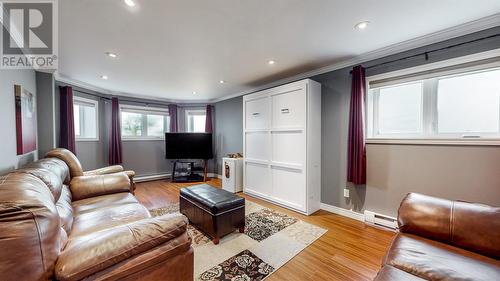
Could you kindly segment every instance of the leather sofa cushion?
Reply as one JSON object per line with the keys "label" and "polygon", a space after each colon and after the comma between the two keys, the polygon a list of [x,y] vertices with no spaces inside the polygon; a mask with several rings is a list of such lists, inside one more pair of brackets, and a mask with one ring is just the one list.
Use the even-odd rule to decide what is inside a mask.
{"label": "leather sofa cushion", "polygon": [[69,169],[70,174],[71,178],[81,176],[83,176],[83,170],[80,162],[76,156],[70,151],[66,149],[62,148],[56,148],[46,153],[45,158],[57,158],[65,162]]}
{"label": "leather sofa cushion", "polygon": [[496,259],[500,258],[500,220],[500,208],[485,205],[459,201],[453,201],[414,193],[410,193],[403,200],[398,211],[398,219],[399,229],[401,232],[413,234],[430,239],[439,241],[482,254]]}
{"label": "leather sofa cushion", "polygon": [[72,193],[73,200],[79,200],[87,198],[94,197],[102,195],[110,194],[122,192],[131,192],[131,185],[129,177],[125,173],[122,172],[118,173],[102,175],[81,176],[73,178],[70,184],[70,188]]}
{"label": "leather sofa cushion", "polygon": [[57,174],[52,172],[52,171],[45,168],[25,168],[23,169],[19,169],[14,171],[14,173],[24,173],[32,175],[38,178],[44,182],[51,192],[54,198],[54,202],[58,201],[61,194],[62,184],[62,179]]}
{"label": "leather sofa cushion", "polygon": [[[183,216],[179,214],[174,214],[151,218],[97,232],[90,233],[73,239],[69,241],[65,249],[61,254],[57,262],[55,272],[58,280],[78,280],[107,268],[122,261],[152,249],[185,234],[187,229],[187,219]],[[185,250],[189,248],[188,244]]]}
{"label": "leather sofa cushion", "polygon": [[409,234],[398,234],[394,240],[389,250],[384,263],[427,280],[482,280],[486,281],[493,280],[500,280],[500,261],[446,244]]}
{"label": "leather sofa cushion", "polygon": [[374,280],[375,281],[397,280],[398,281],[419,281],[426,280],[419,277],[406,272],[389,265],[385,265],[378,273]]}
{"label": "leather sofa cushion", "polygon": [[130,193],[121,192],[123,193],[118,193],[101,196],[93,197],[75,201],[72,204],[75,215],[83,214],[95,211],[104,208],[114,207],[126,204],[137,204],[138,200]]}
{"label": "leather sofa cushion", "polygon": [[225,190],[215,188],[207,184],[199,184],[201,185],[190,186],[192,187],[181,188],[180,195],[196,204],[201,208],[215,215],[221,212],[245,205],[245,199]]}
{"label": "leather sofa cushion", "polygon": [[45,158],[31,163],[24,167],[27,168],[43,168],[51,171],[51,172],[56,174],[61,180],[64,184],[69,184],[70,178],[69,169],[65,162],[59,159],[55,158]]}
{"label": "leather sofa cushion", "polygon": [[0,177],[0,280],[51,280],[55,263],[60,250],[61,234],[59,218],[54,202],[53,196],[43,181],[33,175],[22,173],[11,173],[5,176]]}
{"label": "leather sofa cushion", "polygon": [[73,209],[71,204],[72,200],[70,191],[69,190],[68,186],[64,185],[61,190],[61,195],[59,199],[56,204],[56,207],[59,214],[61,227],[65,230],[67,234],[69,234],[72,228],[73,220]]}
{"label": "leather sofa cushion", "polygon": [[[103,200],[109,202],[116,198],[115,194],[94,197],[96,201],[89,200],[87,205],[77,201],[73,202],[74,208],[80,210],[74,214],[74,220],[72,230],[69,236],[70,240],[78,236],[87,234],[125,224],[150,217],[149,211],[134,198],[135,202],[124,201],[122,205],[117,202],[112,204],[103,205],[99,200]],[[83,209],[87,209],[87,211],[82,212]]]}

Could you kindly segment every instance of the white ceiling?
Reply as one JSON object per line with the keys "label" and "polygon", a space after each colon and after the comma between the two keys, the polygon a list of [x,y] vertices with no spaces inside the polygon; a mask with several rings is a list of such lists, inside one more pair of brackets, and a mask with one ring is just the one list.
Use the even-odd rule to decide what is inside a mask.
{"label": "white ceiling", "polygon": [[[279,79],[347,60],[378,49],[495,14],[500,13],[500,0],[421,0],[417,1],[407,0],[215,0],[135,0],[137,6],[133,8],[126,6],[122,0],[59,0],[59,75],[70,81],[79,82],[122,94],[178,100],[212,100],[247,91]],[[360,31],[354,28],[355,23],[366,20],[372,22],[366,30]],[[106,51],[116,52],[119,57],[115,59],[105,56]],[[270,58],[277,61],[272,67],[266,63]],[[99,75],[108,75],[108,80],[101,79]],[[219,80],[226,80],[226,84],[220,84]]]}

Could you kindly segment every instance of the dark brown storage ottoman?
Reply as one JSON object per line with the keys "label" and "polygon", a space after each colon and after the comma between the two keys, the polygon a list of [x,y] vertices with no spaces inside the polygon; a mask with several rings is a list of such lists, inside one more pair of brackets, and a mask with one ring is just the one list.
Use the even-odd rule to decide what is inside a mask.
{"label": "dark brown storage ottoman", "polygon": [[180,212],[188,218],[191,224],[199,229],[212,238],[214,244],[218,244],[221,237],[232,232],[237,228],[243,234],[245,225],[245,199],[225,190],[219,189],[206,184],[202,184],[180,189]]}

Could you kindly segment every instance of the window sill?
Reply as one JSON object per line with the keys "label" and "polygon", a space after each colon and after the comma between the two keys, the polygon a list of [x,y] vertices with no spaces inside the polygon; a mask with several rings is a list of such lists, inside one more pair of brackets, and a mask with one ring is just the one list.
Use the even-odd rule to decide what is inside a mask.
{"label": "window sill", "polygon": [[86,139],[82,138],[80,139],[75,139],[76,142],[97,142],[101,140],[97,139]]}
{"label": "window sill", "polygon": [[412,139],[374,138],[370,138],[366,140],[366,144],[390,144],[413,145],[446,145],[469,146],[500,146],[500,139]]}
{"label": "window sill", "polygon": [[162,138],[122,138],[122,141],[128,142],[129,141],[163,141],[166,139]]}

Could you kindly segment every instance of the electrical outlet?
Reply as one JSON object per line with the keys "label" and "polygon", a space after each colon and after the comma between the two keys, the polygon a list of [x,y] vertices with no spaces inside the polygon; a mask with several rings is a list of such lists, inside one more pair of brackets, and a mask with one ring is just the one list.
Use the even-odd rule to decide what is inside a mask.
{"label": "electrical outlet", "polygon": [[344,196],[345,198],[349,198],[350,197],[349,193],[349,189],[345,188],[344,191]]}

